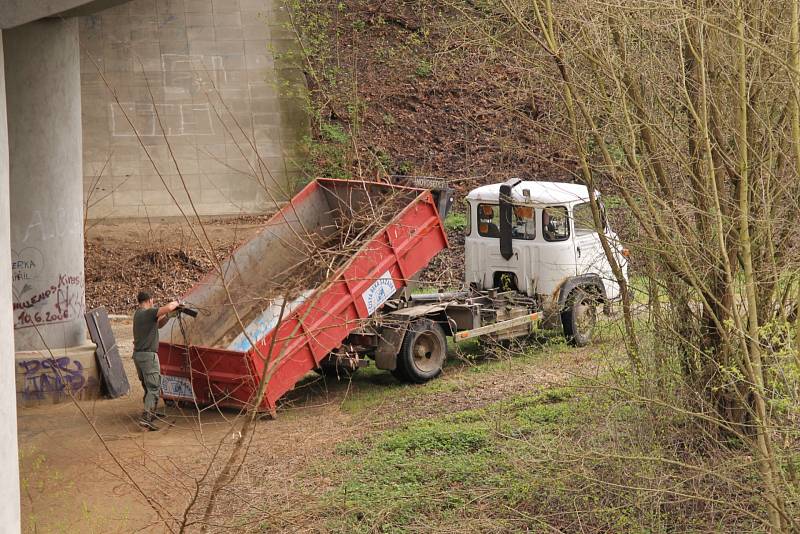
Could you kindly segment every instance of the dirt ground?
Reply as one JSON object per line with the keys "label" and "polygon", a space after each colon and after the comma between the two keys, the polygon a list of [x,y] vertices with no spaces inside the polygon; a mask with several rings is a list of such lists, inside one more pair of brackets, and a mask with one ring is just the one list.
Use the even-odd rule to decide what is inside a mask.
{"label": "dirt ground", "polygon": [[[160,218],[147,221],[135,220],[111,220],[88,223],[85,243],[86,299],[87,309],[103,305],[113,314],[131,314],[135,306],[135,294],[142,289],[152,292],[158,301],[168,301],[185,293],[204,275],[212,269],[211,251],[219,259],[225,258],[239,245],[257,233],[272,214],[268,213],[263,215],[221,218],[202,218],[202,225],[195,222],[190,226],[185,220],[177,218]],[[213,245],[209,250],[208,241]]]}
{"label": "dirt ground", "polygon": [[[143,432],[135,422],[141,411],[142,389],[133,366],[131,320],[117,317],[112,323],[131,387],[129,396],[113,400],[103,399],[20,409],[18,416],[24,532],[39,533],[166,532],[153,504],[167,518],[182,514],[219,443],[224,453],[234,442],[236,412],[211,409],[201,412],[167,407],[167,420],[173,423],[158,432]],[[220,501],[221,520],[230,520],[237,500],[267,502],[297,512],[295,524],[284,519],[263,529],[276,532],[321,531],[303,515],[303,496],[315,492],[327,482],[315,481],[320,487],[309,488],[307,473],[317,461],[336,461],[336,443],[412,420],[474,407],[569,380],[575,373],[586,373],[594,365],[589,353],[572,351],[566,354],[554,352],[526,367],[498,362],[489,373],[470,373],[472,364],[462,361],[446,367],[443,377],[421,386],[399,385],[389,373],[370,369],[356,374],[352,381],[325,381],[312,373],[285,398],[276,420],[260,420],[246,461],[233,487],[239,488]],[[183,221],[173,219],[146,222],[110,221],[89,228],[86,246],[87,308],[105,304],[110,313],[129,317],[138,288],[152,289],[161,302],[181,295],[211,268],[211,263]],[[267,216],[204,220],[204,227],[219,258],[259,231]],[[460,241],[451,239],[451,246],[464,247]]]}
{"label": "dirt ground", "polygon": [[[156,432],[142,432],[134,421],[141,409],[141,390],[130,356],[132,343],[130,320],[115,320],[113,326],[131,385],[131,394],[121,399],[88,401],[22,409],[18,415],[24,531],[41,533],[60,532],[166,532],[144,495],[158,503],[164,515],[180,514],[191,497],[195,479],[201,477],[212,449],[219,443],[233,443],[231,423],[237,414],[212,410],[199,414],[168,407],[166,418],[174,424]],[[301,475],[318,461],[336,461],[335,445],[356,436],[436,414],[469,409],[514,395],[566,382],[577,373],[588,373],[593,364],[587,351],[549,354],[527,367],[499,362],[491,372],[471,373],[469,365],[458,363],[447,368],[444,376],[424,386],[398,386],[388,373],[371,371],[349,382],[325,383],[313,374],[289,395],[275,420],[259,420],[248,458],[236,482],[247,487],[250,498],[298,510],[297,523],[269,525],[267,532],[319,531],[317,526],[303,523],[303,495],[309,492],[307,478]],[[229,519],[235,512],[221,505],[221,517]]]}
{"label": "dirt ground", "polygon": [[[147,290],[153,294],[157,302],[167,302],[184,294],[207,273],[212,270],[211,252],[220,260],[229,256],[234,249],[259,232],[272,213],[262,215],[220,218],[203,217],[202,226],[194,222],[191,227],[184,220],[176,218],[154,219],[150,221],[112,220],[88,224],[85,245],[86,293],[87,310],[104,305],[110,314],[131,315],[136,306],[135,298],[138,291]],[[421,280],[427,286],[442,288],[452,287],[463,279],[463,254],[464,240],[462,232],[449,232],[450,249],[442,252],[421,274]],[[207,244],[210,239],[212,246],[210,251]]]}
{"label": "dirt ground", "polygon": [[[131,482],[131,478],[149,495],[171,509],[181,509],[183,493],[175,487],[205,454],[205,446],[225,439],[236,413],[208,411],[198,418],[196,413],[185,412],[173,407],[167,408],[168,419],[175,426],[165,426],[158,432],[144,432],[136,424],[135,419],[141,412],[142,389],[130,356],[132,349],[131,321],[118,319],[112,324],[131,386],[131,394],[121,399],[88,401],[22,409],[18,415],[24,527],[26,532],[130,532],[138,530],[161,532],[163,527],[149,525],[159,519]],[[274,463],[280,471],[290,470],[302,456],[298,446],[307,440],[318,441],[315,432],[326,434],[334,428],[340,431],[347,428],[346,418],[329,405],[305,409],[303,418],[283,417],[260,424],[257,433],[259,443],[268,444],[272,455],[279,455],[282,461]]]}

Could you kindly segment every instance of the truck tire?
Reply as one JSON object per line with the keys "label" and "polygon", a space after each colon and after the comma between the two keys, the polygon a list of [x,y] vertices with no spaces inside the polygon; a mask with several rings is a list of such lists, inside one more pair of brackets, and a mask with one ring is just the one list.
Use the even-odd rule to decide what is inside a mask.
{"label": "truck tire", "polygon": [[396,367],[391,373],[399,380],[412,383],[424,383],[439,375],[446,359],[447,345],[444,331],[438,323],[429,319],[421,318],[414,321],[410,324],[403,340],[400,351],[397,356]]}
{"label": "truck tire", "polygon": [[565,308],[561,313],[561,319],[564,335],[568,342],[575,346],[580,347],[586,346],[591,342],[593,331],[597,321],[597,296],[584,288],[576,288],[569,296],[566,302]]}

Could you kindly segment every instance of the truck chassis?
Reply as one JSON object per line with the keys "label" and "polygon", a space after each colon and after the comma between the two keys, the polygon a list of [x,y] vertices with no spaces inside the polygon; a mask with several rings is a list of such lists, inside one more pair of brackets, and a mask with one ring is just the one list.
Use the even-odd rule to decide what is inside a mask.
{"label": "truck chassis", "polygon": [[542,313],[537,300],[514,291],[477,290],[427,294],[410,294],[406,288],[401,297],[392,299],[362,328],[350,334],[341,347],[320,364],[321,371],[328,375],[347,376],[359,367],[368,364],[366,358],[373,359],[377,368],[391,371],[401,380],[418,383],[426,381],[438,375],[446,357],[446,343],[431,341],[450,336],[457,342],[477,338],[487,338],[500,341],[529,336],[537,327]]}

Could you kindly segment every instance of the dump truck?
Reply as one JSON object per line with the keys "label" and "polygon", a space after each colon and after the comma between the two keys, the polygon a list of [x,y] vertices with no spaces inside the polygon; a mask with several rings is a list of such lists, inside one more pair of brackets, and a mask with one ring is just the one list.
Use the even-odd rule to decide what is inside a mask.
{"label": "dump truck", "polygon": [[[159,351],[162,374],[162,397],[177,402],[255,409],[274,414],[278,400],[312,370],[328,376],[346,377],[371,361],[404,382],[423,383],[439,375],[446,360],[448,335],[457,341],[473,338],[510,339],[530,336],[539,321],[553,315],[562,322],[565,334],[576,344],[588,343],[596,318],[596,309],[619,297],[619,290],[597,252],[597,243],[585,239],[577,219],[588,201],[586,187],[517,180],[476,189],[467,198],[469,207],[466,243],[465,285],[458,291],[423,294],[415,291],[417,274],[448,244],[443,219],[452,201],[452,190],[434,179],[396,180],[392,183],[328,179],[317,179],[306,186],[266,223],[262,231],[239,248],[183,297],[187,308],[197,312],[191,320],[178,313],[161,328]],[[554,244],[559,253],[551,256],[547,249]],[[591,257],[598,267],[578,259]],[[625,251],[619,248],[620,260],[625,265]],[[607,228],[606,232],[616,244],[616,236]]]}

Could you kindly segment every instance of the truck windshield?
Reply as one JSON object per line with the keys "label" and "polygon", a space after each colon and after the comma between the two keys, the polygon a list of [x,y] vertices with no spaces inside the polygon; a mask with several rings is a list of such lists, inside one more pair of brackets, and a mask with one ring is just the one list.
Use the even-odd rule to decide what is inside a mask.
{"label": "truck windshield", "polygon": [[[513,206],[512,235],[512,239],[533,240],[536,235],[536,226],[535,221],[534,208],[529,206]],[[499,238],[500,234],[500,214],[498,205],[490,204],[478,204],[478,234],[484,237]]]}
{"label": "truck windshield", "polygon": [[536,226],[535,221],[534,208],[530,206],[513,206],[513,213],[512,238],[516,239],[531,240],[535,239],[536,233]]}
{"label": "truck windshield", "polygon": [[568,239],[570,234],[568,214],[566,207],[559,206],[557,207],[547,207],[542,210],[542,221],[543,235],[547,241],[560,241]]}
{"label": "truck windshield", "polygon": [[487,237],[499,238],[499,227],[500,223],[499,218],[499,206],[490,204],[478,204],[478,232],[480,236]]}

